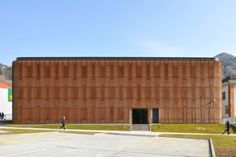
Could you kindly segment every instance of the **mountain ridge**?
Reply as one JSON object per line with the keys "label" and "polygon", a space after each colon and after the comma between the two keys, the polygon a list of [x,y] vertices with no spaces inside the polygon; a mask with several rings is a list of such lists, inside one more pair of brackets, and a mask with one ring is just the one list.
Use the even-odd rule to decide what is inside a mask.
{"label": "mountain ridge", "polygon": [[221,53],[215,56],[217,58],[222,62],[222,78],[224,78],[228,76],[236,76],[236,57],[234,55],[224,52]]}
{"label": "mountain ridge", "polygon": [[12,86],[12,67],[8,66],[5,65],[0,63],[0,83],[4,83],[8,85]]}

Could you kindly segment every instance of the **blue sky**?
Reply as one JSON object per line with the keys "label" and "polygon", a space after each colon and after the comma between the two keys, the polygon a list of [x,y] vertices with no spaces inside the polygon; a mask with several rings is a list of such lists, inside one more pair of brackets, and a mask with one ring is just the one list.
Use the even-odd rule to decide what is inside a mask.
{"label": "blue sky", "polygon": [[236,54],[236,0],[67,0],[0,0],[0,62],[10,66],[15,57],[30,56],[132,56],[181,57],[212,57],[219,53],[224,52]]}

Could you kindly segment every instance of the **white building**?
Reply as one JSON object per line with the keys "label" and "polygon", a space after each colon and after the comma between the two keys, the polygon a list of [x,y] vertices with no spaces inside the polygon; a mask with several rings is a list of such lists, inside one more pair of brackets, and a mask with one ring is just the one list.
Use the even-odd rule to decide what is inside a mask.
{"label": "white building", "polygon": [[236,77],[234,76],[229,76],[224,79],[223,78],[222,85],[222,114],[223,122],[227,119],[231,121],[229,122],[236,124]]}
{"label": "white building", "polygon": [[9,86],[5,84],[1,83],[0,84],[0,112],[2,112],[6,115],[7,119],[11,119],[12,113],[12,88]]}

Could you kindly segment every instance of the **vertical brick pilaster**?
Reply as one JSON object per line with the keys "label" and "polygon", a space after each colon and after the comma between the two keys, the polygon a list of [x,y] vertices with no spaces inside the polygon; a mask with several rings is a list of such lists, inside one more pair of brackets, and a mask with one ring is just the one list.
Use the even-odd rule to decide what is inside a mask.
{"label": "vertical brick pilaster", "polygon": [[233,117],[235,115],[234,112],[234,85],[233,84],[229,84],[228,92],[229,94],[228,93],[229,99],[229,117]]}

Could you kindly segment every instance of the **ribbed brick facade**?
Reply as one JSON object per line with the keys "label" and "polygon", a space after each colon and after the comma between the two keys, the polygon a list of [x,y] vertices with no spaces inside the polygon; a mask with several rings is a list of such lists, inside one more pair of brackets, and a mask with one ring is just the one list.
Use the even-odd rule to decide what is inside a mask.
{"label": "ribbed brick facade", "polygon": [[235,116],[234,111],[234,94],[235,96],[234,90],[235,86],[234,88],[234,84],[229,84],[228,89],[229,90],[228,93],[229,98],[228,96],[229,104],[229,117],[234,117]]}
{"label": "ribbed brick facade", "polygon": [[132,108],[148,108],[149,123],[151,123],[151,111],[154,107],[159,109],[159,119],[160,123],[219,123],[221,118],[221,63],[213,58],[202,59],[200,58],[159,58],[18,58],[13,64],[13,87],[14,91],[13,112],[13,117],[14,123],[58,123],[61,117],[65,115],[69,123],[131,123]]}

